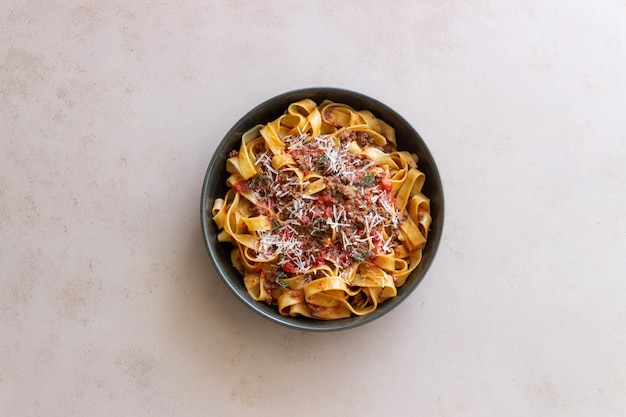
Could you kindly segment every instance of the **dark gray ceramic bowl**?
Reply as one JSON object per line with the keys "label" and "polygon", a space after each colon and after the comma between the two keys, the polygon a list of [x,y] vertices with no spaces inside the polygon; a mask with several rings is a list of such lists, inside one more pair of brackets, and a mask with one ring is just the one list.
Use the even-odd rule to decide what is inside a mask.
{"label": "dark gray ceramic bowl", "polygon": [[[444,202],[441,180],[434,160],[425,143],[419,135],[403,117],[379,101],[355,92],[333,88],[307,88],[284,93],[266,101],[251,110],[234,125],[219,144],[208,166],[201,193],[201,223],[204,240],[211,259],[221,279],[237,298],[258,314],[278,324],[305,331],[337,331],[356,327],[374,321],[387,313],[407,299],[425,276],[435,256],[441,237],[443,224]],[[226,180],[228,176],[225,167],[229,151],[239,148],[242,134],[257,124],[265,124],[277,118],[285,111],[289,104],[305,98],[310,98],[319,104],[325,99],[349,105],[357,110],[368,110],[395,128],[397,139],[398,149],[416,153],[419,158],[418,168],[427,175],[423,191],[431,200],[431,210],[433,221],[421,262],[399,289],[396,297],[385,301],[372,313],[368,315],[328,321],[310,319],[305,317],[293,317],[280,315],[275,307],[262,302],[257,302],[250,298],[239,273],[231,264],[230,255],[232,247],[229,243],[219,243],[216,238],[218,231],[212,219],[211,210],[215,199],[224,196],[227,191]]]}

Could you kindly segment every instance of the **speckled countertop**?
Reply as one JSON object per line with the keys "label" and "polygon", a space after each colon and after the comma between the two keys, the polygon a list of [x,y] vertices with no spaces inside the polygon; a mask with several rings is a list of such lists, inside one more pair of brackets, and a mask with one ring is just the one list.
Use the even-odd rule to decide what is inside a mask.
{"label": "speckled countertop", "polygon": [[[290,2],[252,1],[7,1],[0,3],[0,410],[6,416],[550,416],[626,416],[626,24],[626,4],[622,1],[396,1]],[[410,121],[426,141],[438,163],[444,183],[447,207],[443,241],[428,276],[408,301],[375,323],[340,333],[303,333],[271,324],[246,308],[219,281],[202,242],[199,220],[200,189],[209,158],[228,128],[253,106],[279,93],[311,85],[352,89],[383,101]]]}

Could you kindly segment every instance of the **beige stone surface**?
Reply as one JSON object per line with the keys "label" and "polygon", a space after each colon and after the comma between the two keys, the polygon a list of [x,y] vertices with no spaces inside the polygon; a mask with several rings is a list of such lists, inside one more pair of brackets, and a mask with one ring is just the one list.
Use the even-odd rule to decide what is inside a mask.
{"label": "beige stone surface", "polygon": [[[626,117],[626,4],[622,1],[345,1],[341,2],[199,1],[3,0],[0,5],[0,415],[13,416],[569,416],[626,416]],[[408,301],[377,322],[343,333],[304,333],[277,326],[250,312],[220,283],[203,245],[199,222],[200,188],[212,152],[231,125],[252,107],[275,94],[312,85],[352,89],[383,101],[408,119],[423,136],[440,166],[447,203],[444,239],[430,273]]]}

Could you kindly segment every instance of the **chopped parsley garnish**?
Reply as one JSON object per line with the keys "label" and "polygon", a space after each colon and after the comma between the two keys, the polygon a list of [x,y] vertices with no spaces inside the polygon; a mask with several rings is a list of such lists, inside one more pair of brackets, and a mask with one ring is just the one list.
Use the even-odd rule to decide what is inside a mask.
{"label": "chopped parsley garnish", "polygon": [[325,220],[321,217],[316,217],[313,221],[313,232],[324,232],[328,230],[328,226],[325,222]]}
{"label": "chopped parsley garnish", "polygon": [[254,188],[259,184],[262,182],[265,183],[269,183],[270,181],[271,180],[267,177],[263,175],[257,175],[257,176],[250,179],[249,182],[249,186],[250,188]]}
{"label": "chopped parsley garnish", "polygon": [[376,178],[374,174],[370,173],[367,173],[362,179],[360,183],[361,183],[361,185],[365,187],[369,187],[373,185],[375,181]]}
{"label": "chopped parsley garnish", "polygon": [[370,257],[370,255],[369,251],[365,251],[363,252],[357,253],[353,253],[352,256],[357,262],[362,262]]}
{"label": "chopped parsley garnish", "polygon": [[275,282],[279,285],[284,288],[288,288],[288,284],[287,283],[284,279],[287,278],[287,274],[283,271],[281,270],[277,272],[275,278]]}
{"label": "chopped parsley garnish", "polygon": [[271,227],[273,231],[275,231],[279,230],[280,226],[280,222],[276,219],[273,219],[272,223],[272,227]]}

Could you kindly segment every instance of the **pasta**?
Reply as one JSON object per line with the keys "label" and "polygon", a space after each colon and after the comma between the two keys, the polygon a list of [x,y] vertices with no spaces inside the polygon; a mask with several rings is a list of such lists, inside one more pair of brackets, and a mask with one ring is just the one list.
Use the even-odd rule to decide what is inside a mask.
{"label": "pasta", "polygon": [[217,241],[232,243],[231,261],[242,276],[246,289],[254,300],[276,306],[280,314],[330,320],[371,313],[384,301],[397,295],[397,290],[420,262],[431,222],[430,199],[421,192],[426,177],[418,168],[418,155],[397,150],[395,129],[366,110],[357,111],[347,105],[326,100],[319,105],[309,98],[289,104],[284,114],[264,125],[258,125],[243,134],[239,149],[230,152],[226,163],[228,192],[221,198],[217,198],[212,207],[212,217],[219,230]]}

